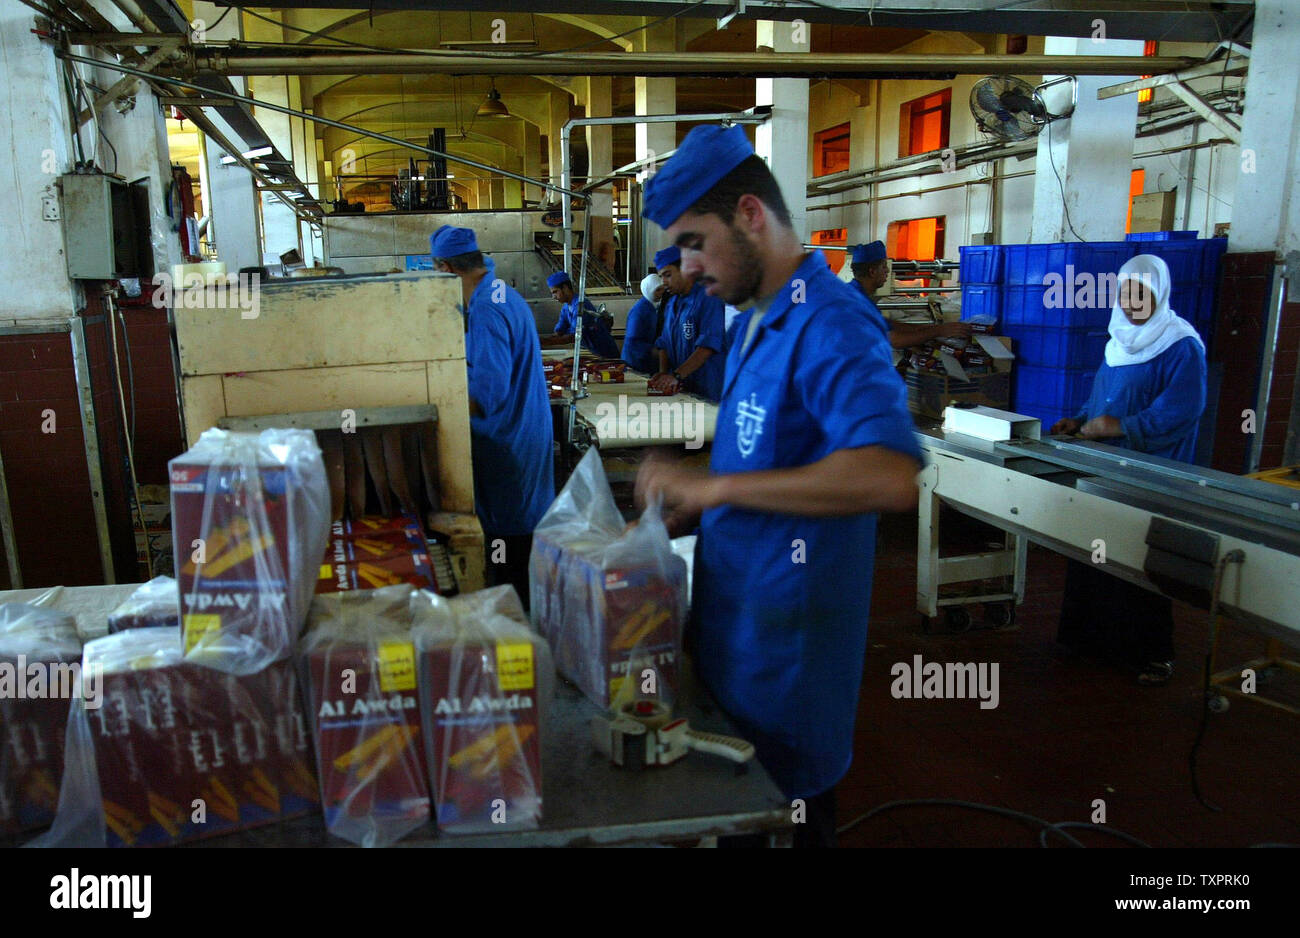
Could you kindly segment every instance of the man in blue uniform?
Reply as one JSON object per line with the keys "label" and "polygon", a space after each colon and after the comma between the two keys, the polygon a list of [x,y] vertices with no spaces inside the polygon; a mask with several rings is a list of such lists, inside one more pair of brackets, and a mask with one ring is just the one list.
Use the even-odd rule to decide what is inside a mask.
{"label": "man in blue uniform", "polygon": [[658,358],[658,372],[650,381],[651,386],[668,393],[685,390],[715,402],[720,399],[725,371],[724,339],[725,333],[725,305],[721,300],[706,293],[704,285],[682,271],[680,247],[673,245],[656,253],[655,263],[670,295],[665,311],[663,331],[655,344]]}
{"label": "man in blue uniform", "polygon": [[680,516],[701,513],[694,572],[691,632],[698,672],[709,690],[736,723],[787,796],[805,800],[807,823],[796,827],[796,843],[834,843],[834,788],[851,763],[853,727],[865,650],[878,511],[911,511],[916,504],[920,450],[884,334],[863,315],[860,297],[831,273],[821,252],[805,254],[772,173],[748,144],[743,128],[696,127],[647,186],[644,213],[682,247],[682,270],[728,304],[754,303],[735,322],[709,472],[658,459],[647,460],[637,480],[640,497],[663,496],[666,507]]}
{"label": "man in blue uniform", "polygon": [[[594,354],[606,358],[619,358],[618,348],[611,334],[609,321],[601,316],[589,299],[584,298],[582,302],[583,347]],[[550,275],[547,279],[547,284],[553,297],[561,304],[561,311],[554,330],[553,336],[572,336],[576,328],[579,305],[571,279],[567,273],[560,271]]]}
{"label": "man in blue uniform", "polygon": [[662,330],[661,315],[661,302],[666,290],[661,277],[656,273],[650,273],[641,281],[642,298],[635,303],[628,314],[621,357],[631,369],[653,375],[657,358],[654,347],[655,342]]}
{"label": "man in blue uniform", "polygon": [[854,247],[851,257],[851,268],[853,275],[853,284],[867,302],[872,312],[882,320],[889,331],[890,344],[895,348],[901,349],[921,345],[932,339],[956,337],[967,338],[974,332],[970,323],[961,322],[929,324],[894,322],[883,317],[874,301],[877,292],[889,281],[889,261],[884,243],[878,240]]}
{"label": "man in blue uniform", "polygon": [[[513,288],[495,276],[495,261],[480,254],[473,230],[442,225],[431,237],[431,251],[437,270],[457,276],[461,281],[465,337],[476,510],[484,530],[490,570],[496,583],[512,583],[523,601],[528,602],[528,562],[533,528],[554,499],[551,415],[536,327],[528,304]],[[500,562],[501,554],[499,541],[504,543],[504,563]]]}

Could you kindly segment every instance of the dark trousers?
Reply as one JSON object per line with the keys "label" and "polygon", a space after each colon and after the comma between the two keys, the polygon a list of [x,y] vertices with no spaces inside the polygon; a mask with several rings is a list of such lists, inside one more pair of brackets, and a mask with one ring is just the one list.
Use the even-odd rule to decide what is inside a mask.
{"label": "dark trousers", "polygon": [[533,535],[498,535],[485,533],[486,577],[488,584],[494,586],[508,584],[514,586],[527,613],[530,607],[529,564]]}
{"label": "dark trousers", "polygon": [[[805,798],[804,821],[794,825],[793,847],[798,848],[830,848],[836,846],[836,791],[832,788],[812,798]],[[718,848],[738,848],[761,847],[767,845],[767,835],[753,834],[718,838]]]}
{"label": "dark trousers", "polygon": [[1150,662],[1174,660],[1172,603],[1168,598],[1137,586],[1105,572],[1097,565],[1069,560],[1067,567],[1065,590],[1058,630],[1058,641],[1079,651],[1104,657],[1122,665],[1140,668]]}

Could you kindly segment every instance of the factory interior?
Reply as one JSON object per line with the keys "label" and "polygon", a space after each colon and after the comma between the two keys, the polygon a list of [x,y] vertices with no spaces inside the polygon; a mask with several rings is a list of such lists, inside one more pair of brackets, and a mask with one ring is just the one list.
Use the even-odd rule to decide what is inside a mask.
{"label": "factory interior", "polygon": [[[1300,4],[1287,0],[629,0],[207,2],[200,0],[0,0],[0,45],[8,95],[0,321],[0,846],[578,847],[583,846],[1106,849],[1300,846],[1300,456]],[[1168,898],[1125,877],[1113,894]],[[1185,892],[1235,903],[1250,889]]]}

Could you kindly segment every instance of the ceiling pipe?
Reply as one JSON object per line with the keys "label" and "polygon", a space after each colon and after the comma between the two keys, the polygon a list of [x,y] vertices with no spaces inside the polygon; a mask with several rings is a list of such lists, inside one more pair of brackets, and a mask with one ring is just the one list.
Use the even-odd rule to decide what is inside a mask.
{"label": "ceiling pipe", "polygon": [[766,52],[724,53],[606,53],[518,55],[444,51],[433,53],[376,53],[295,47],[291,49],[198,45],[190,48],[194,68],[232,76],[327,74],[418,74],[447,72],[464,75],[605,75],[642,77],[671,76],[821,77],[833,75],[864,77],[873,75],[1000,74],[1134,75],[1139,71],[1155,76],[1200,64],[1200,58],[1177,56],[1142,57],[1139,64],[1133,56],[964,54],[827,54],[814,56]]}
{"label": "ceiling pipe", "polygon": [[[724,112],[704,114],[637,115],[620,117],[604,117],[571,119],[563,125],[561,135],[561,181],[560,192],[572,190],[571,133],[577,127],[628,125],[647,123],[682,122],[702,122],[763,123],[771,117],[771,106],[738,112]],[[571,276],[572,232],[572,207],[569,199],[563,199],[564,257],[563,270]],[[591,246],[583,243],[584,259]],[[592,187],[588,186],[583,192],[588,194]]]}

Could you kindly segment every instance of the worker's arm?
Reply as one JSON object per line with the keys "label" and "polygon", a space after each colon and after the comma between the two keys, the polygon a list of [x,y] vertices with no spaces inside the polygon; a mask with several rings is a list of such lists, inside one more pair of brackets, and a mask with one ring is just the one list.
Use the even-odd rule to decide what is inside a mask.
{"label": "worker's arm", "polygon": [[675,370],[682,378],[686,378],[700,368],[716,353],[713,348],[699,347]]}
{"label": "worker's arm", "polygon": [[1204,410],[1206,395],[1206,365],[1203,351],[1197,343],[1188,339],[1179,342],[1153,360],[1140,366],[1156,371],[1156,383],[1163,388],[1148,407],[1138,413],[1119,418],[1101,414],[1085,423],[1077,430],[1082,436],[1092,439],[1125,438],[1132,449],[1141,452],[1160,450],[1175,444],[1195,429]]}
{"label": "worker's arm", "polygon": [[920,345],[933,339],[950,338],[969,338],[974,330],[970,323],[956,322],[929,325],[916,323],[894,323],[889,334],[890,342],[893,347],[900,349]]}
{"label": "worker's arm", "polygon": [[658,363],[657,373],[649,380],[650,387],[670,393],[675,392],[678,382],[671,375],[667,352],[661,347],[656,347],[656,352]]}
{"label": "worker's arm", "polygon": [[851,515],[880,511],[910,511],[918,502],[916,476],[921,466],[910,456],[879,445],[854,449],[838,450],[807,466],[717,475],[653,457],[643,464],[636,483],[638,497],[644,501],[661,494],[666,508],[676,513],[695,514],[724,505],[757,511],[815,517]]}

